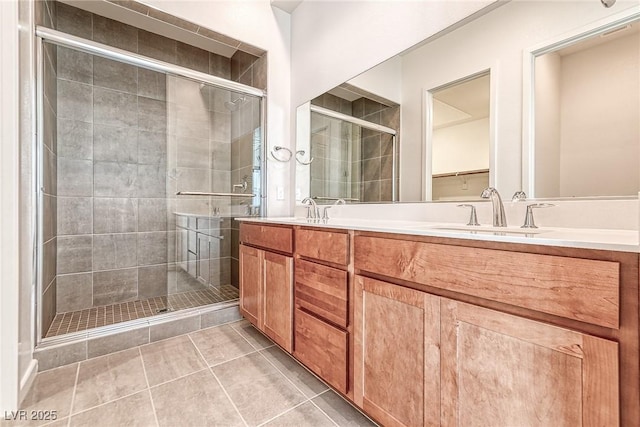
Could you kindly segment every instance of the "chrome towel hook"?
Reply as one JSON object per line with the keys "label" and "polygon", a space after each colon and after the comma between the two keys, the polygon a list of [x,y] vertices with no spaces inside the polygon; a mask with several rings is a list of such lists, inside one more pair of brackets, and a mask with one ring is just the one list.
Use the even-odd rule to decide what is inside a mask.
{"label": "chrome towel hook", "polygon": [[313,162],[314,158],[312,157],[306,162],[300,159],[299,156],[304,156],[305,154],[305,150],[299,150],[297,151],[296,152],[296,159],[299,164],[304,165],[309,165]]}
{"label": "chrome towel hook", "polygon": [[[271,152],[272,157],[276,160],[280,162],[289,162],[293,154],[291,150],[289,148],[281,146],[273,146],[273,148]],[[275,152],[281,151],[279,150],[284,150],[288,153],[288,157],[285,159],[280,158],[275,155]]]}

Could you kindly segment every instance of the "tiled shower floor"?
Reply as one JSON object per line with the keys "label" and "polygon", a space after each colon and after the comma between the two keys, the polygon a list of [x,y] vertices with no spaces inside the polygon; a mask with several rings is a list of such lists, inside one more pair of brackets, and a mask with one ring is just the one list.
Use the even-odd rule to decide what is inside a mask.
{"label": "tiled shower floor", "polygon": [[45,337],[51,337],[132,320],[153,316],[166,310],[174,311],[234,300],[239,297],[239,289],[231,285],[222,285],[215,287],[209,287],[205,289],[188,291],[169,295],[96,307],[89,309],[60,313],[56,315]]}

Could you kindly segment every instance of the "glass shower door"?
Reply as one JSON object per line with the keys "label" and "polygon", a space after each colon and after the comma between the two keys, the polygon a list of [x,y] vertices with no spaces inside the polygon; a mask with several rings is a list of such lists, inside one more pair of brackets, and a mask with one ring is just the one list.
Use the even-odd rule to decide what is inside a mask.
{"label": "glass shower door", "polygon": [[189,78],[128,63],[117,57],[107,57],[44,41],[41,82],[40,194],[42,231],[40,236],[41,282],[41,333],[47,337],[148,317],[160,313],[231,301],[238,298],[237,233],[231,218],[261,209],[262,155],[261,118],[262,98]]}

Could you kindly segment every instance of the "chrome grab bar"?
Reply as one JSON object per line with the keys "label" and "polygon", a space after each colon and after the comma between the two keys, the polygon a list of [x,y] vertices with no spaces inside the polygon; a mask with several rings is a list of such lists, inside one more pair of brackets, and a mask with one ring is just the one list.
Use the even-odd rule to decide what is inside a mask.
{"label": "chrome grab bar", "polygon": [[180,191],[176,193],[176,195],[191,196],[199,196],[222,197],[233,197],[248,198],[252,198],[256,196],[255,194],[233,193],[220,193],[200,192],[196,192]]}

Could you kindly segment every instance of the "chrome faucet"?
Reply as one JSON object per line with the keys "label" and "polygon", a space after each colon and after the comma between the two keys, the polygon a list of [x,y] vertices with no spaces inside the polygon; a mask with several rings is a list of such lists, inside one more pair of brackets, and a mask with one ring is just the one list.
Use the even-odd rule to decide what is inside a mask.
{"label": "chrome faucet", "polygon": [[493,227],[507,227],[507,222],[504,207],[502,200],[497,190],[493,187],[489,187],[484,189],[480,196],[483,198],[487,198],[491,200],[493,208]]}
{"label": "chrome faucet", "polygon": [[345,205],[346,203],[344,199],[340,198],[333,203],[333,204],[329,206],[325,206],[323,210],[323,214],[322,219],[326,221],[327,220],[329,219],[328,212],[327,212],[331,207],[339,205]]}
{"label": "chrome faucet", "polygon": [[319,219],[320,215],[319,213],[319,209],[316,204],[316,203],[312,198],[308,197],[304,199],[303,198],[302,203],[303,205],[309,202],[309,206],[307,208],[307,219]]}

